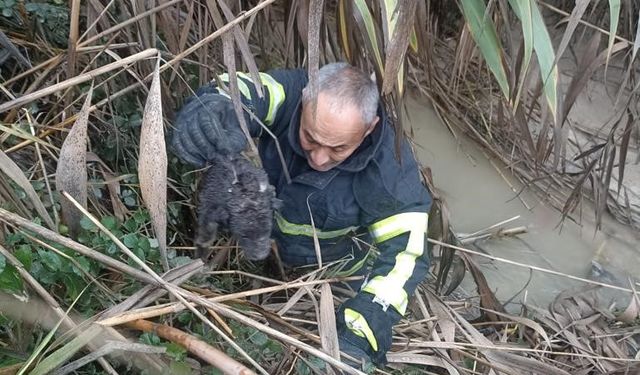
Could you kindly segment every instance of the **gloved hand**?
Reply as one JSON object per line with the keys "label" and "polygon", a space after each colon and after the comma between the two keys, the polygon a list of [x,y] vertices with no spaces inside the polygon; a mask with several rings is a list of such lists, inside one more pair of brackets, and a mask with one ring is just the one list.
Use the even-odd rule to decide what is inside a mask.
{"label": "gloved hand", "polygon": [[211,92],[213,90],[198,90],[198,94],[187,101],[177,114],[174,133],[172,137],[173,152],[184,161],[197,167],[203,167],[207,161],[211,160],[217,155],[235,155],[239,153],[245,148],[247,141],[238,121],[233,105],[230,99],[222,95]]}
{"label": "gloved hand", "polygon": [[373,364],[369,355],[362,349],[358,346],[350,342],[347,337],[342,336],[344,335],[339,335],[339,347],[341,352],[345,353],[354,358],[355,361],[345,358],[343,358],[343,361],[352,367],[359,369],[367,370],[367,368],[372,366]]}
{"label": "gloved hand", "polygon": [[352,351],[358,359],[362,358],[377,365],[383,365],[387,364],[386,353],[391,348],[392,340],[392,327],[402,317],[392,307],[385,309],[378,303],[373,301],[373,295],[362,291],[354,297],[344,302],[337,311],[336,320],[340,349],[348,354],[348,350]]}

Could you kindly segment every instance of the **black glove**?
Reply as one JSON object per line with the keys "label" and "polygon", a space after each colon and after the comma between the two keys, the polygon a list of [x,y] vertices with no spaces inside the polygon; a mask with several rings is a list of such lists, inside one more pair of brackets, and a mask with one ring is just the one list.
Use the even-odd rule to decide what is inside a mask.
{"label": "black glove", "polygon": [[197,167],[203,167],[207,161],[211,160],[217,155],[237,155],[245,148],[247,141],[238,121],[233,105],[230,99],[222,95],[211,92],[213,90],[198,90],[199,94],[188,100],[178,113],[175,123],[175,129],[172,139],[173,152],[184,161]]}
{"label": "black glove", "polygon": [[339,345],[340,351],[349,355],[354,358],[355,361],[351,360],[345,358],[343,361],[352,367],[365,370],[372,365],[371,357],[362,349],[351,342],[344,336],[339,336]]}
{"label": "black glove", "polygon": [[[384,365],[387,363],[386,354],[391,347],[392,341],[392,326],[399,321],[402,316],[391,307],[385,310],[381,305],[373,301],[373,295],[365,292],[360,292],[355,297],[348,300],[339,307],[336,317],[336,320],[339,340],[341,344],[341,350],[348,349],[353,347],[357,348],[358,352],[363,352],[375,365]],[[375,338],[377,348],[374,349],[366,337],[358,335],[348,327],[345,317],[345,309],[353,310],[364,318],[369,329]],[[343,349],[342,344],[348,345]]]}

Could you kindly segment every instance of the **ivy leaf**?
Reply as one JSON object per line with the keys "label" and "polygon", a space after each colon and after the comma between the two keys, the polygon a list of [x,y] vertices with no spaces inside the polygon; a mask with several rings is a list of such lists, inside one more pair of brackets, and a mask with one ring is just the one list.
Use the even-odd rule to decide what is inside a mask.
{"label": "ivy leaf", "polygon": [[83,271],[89,273],[90,271],[90,263],[88,259],[84,257],[77,257],[76,261],[80,267],[79,268],[74,264],[72,268],[73,273],[81,277],[84,275]]}
{"label": "ivy leaf", "polygon": [[138,239],[136,235],[137,234],[130,233],[128,234],[126,234],[123,238],[123,242],[127,247],[131,249],[135,248],[138,243]]}
{"label": "ivy leaf", "polygon": [[95,225],[88,217],[84,216],[80,219],[80,225],[82,229],[89,231],[93,231],[97,230],[97,227]]}
{"label": "ivy leaf", "polygon": [[79,295],[84,286],[83,280],[71,274],[67,274],[63,279],[66,290],[66,294],[69,299],[75,300]]}
{"label": "ivy leaf", "polygon": [[146,253],[151,249],[151,246],[148,238],[144,237],[139,237],[136,246]]}
{"label": "ivy leaf", "polygon": [[15,268],[11,264],[5,265],[4,270],[0,274],[0,289],[3,289],[18,292],[22,291],[23,287],[22,280],[19,274]]}
{"label": "ivy leaf", "polygon": [[60,270],[62,266],[62,262],[59,256],[51,251],[46,251],[42,250],[38,252],[42,262],[48,269],[52,271],[56,271]]}
{"label": "ivy leaf", "polygon": [[161,342],[160,338],[156,335],[152,333],[144,333],[140,336],[139,340],[141,343],[154,346],[159,346]]}
{"label": "ivy leaf", "polygon": [[14,254],[15,257],[21,262],[23,266],[27,271],[31,271],[32,259],[32,254],[31,247],[28,245],[20,245],[16,250]]}
{"label": "ivy leaf", "polygon": [[117,221],[115,217],[111,216],[106,216],[101,219],[101,223],[108,229],[111,231],[117,229]]}
{"label": "ivy leaf", "polygon": [[185,357],[187,352],[185,348],[175,343],[171,342],[164,345],[166,347],[167,351],[166,353],[176,361],[180,361],[184,360]]}
{"label": "ivy leaf", "polygon": [[261,347],[267,344],[269,340],[268,336],[265,334],[261,332],[257,331],[257,332],[249,337],[250,341],[251,341],[255,344]]}

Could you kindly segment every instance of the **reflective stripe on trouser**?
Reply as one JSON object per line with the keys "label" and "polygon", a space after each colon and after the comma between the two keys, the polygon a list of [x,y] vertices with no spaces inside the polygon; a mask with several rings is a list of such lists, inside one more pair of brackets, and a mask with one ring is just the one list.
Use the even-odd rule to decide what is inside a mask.
{"label": "reflective stripe on trouser", "polygon": [[[275,119],[276,112],[285,100],[285,94],[283,86],[267,73],[260,72],[259,75],[263,86],[267,88],[269,95],[269,105],[267,114],[264,120],[265,124],[271,125]],[[245,81],[253,84],[253,81],[251,77],[245,73],[237,72],[239,90],[244,97],[251,100],[250,89]],[[229,76],[227,72],[218,77],[224,82],[229,83]]]}
{"label": "reflective stripe on trouser", "polygon": [[378,350],[378,346],[377,341],[373,332],[369,326],[365,318],[361,314],[354,310],[347,307],[344,311],[344,318],[346,326],[355,334],[360,337],[364,338],[368,341],[372,348],[374,352]]}
{"label": "reflective stripe on trouser", "polygon": [[370,232],[375,242],[380,243],[410,231],[408,242],[405,249],[396,255],[394,266],[388,274],[384,276],[380,275],[373,278],[366,283],[362,290],[374,295],[374,301],[382,305],[385,310],[391,305],[403,316],[406,311],[409,297],[404,289],[405,284],[413,273],[417,258],[424,254],[425,236],[428,225],[428,214],[419,212],[409,212],[395,215],[380,221],[370,226]]}

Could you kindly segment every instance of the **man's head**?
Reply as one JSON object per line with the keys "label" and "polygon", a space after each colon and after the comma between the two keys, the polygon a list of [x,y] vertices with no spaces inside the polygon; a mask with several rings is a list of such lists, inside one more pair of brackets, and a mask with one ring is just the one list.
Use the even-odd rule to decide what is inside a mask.
{"label": "man's head", "polygon": [[[303,106],[299,134],[301,147],[306,154],[310,166],[314,169],[320,171],[327,171],[341,163],[350,156],[374,129],[380,118],[376,115],[379,99],[379,95],[376,85],[364,72],[346,63],[334,63],[323,66],[319,71],[318,78],[318,93],[316,97],[309,87],[303,90],[302,102]],[[315,118],[312,103],[317,100],[317,108]]]}

